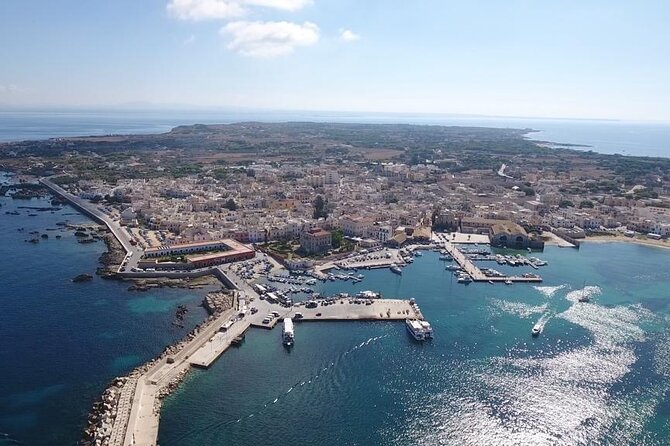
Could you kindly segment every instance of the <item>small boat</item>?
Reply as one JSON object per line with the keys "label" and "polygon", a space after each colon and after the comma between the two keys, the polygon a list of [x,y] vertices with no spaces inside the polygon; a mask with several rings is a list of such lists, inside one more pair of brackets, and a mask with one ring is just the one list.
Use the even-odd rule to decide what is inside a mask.
{"label": "small boat", "polygon": [[531,331],[532,336],[535,337],[539,336],[542,330],[540,323],[538,323],[534,325]]}
{"label": "small boat", "polygon": [[433,338],[433,333],[431,325],[426,321],[415,319],[406,319],[406,327],[408,331],[413,337],[415,340],[422,341],[428,340]]}
{"label": "small boat", "polygon": [[586,287],[585,282],[584,282],[582,290],[578,298],[578,301],[581,302],[586,303],[590,301],[590,297],[586,292]]}
{"label": "small boat", "polygon": [[472,283],[472,279],[469,275],[465,274],[462,274],[464,275],[460,275],[457,280],[458,283],[462,283],[469,284],[471,281]]}
{"label": "small boat", "polygon": [[507,285],[512,285],[513,283],[510,279],[506,279],[504,283]]}
{"label": "small boat", "polygon": [[449,265],[444,269],[451,271],[456,271],[460,270],[460,267],[456,265]]}
{"label": "small boat", "polygon": [[414,256],[419,257],[421,257],[423,255],[421,251],[414,251]]}
{"label": "small boat", "polygon": [[452,261],[453,259],[450,255],[446,254],[445,255],[441,255],[439,258],[439,260],[444,261]]}
{"label": "small boat", "polygon": [[396,273],[394,274],[402,275],[402,269],[395,264],[392,264],[390,268],[391,272]]}

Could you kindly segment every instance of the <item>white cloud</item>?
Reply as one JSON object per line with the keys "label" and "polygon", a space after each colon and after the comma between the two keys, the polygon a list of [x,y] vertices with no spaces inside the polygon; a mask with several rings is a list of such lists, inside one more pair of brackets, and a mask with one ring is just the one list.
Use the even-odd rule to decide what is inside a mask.
{"label": "white cloud", "polygon": [[243,3],[256,6],[260,6],[283,10],[290,11],[295,11],[301,9],[306,6],[312,4],[312,0],[241,0]]}
{"label": "white cloud", "polygon": [[247,6],[257,6],[289,11],[296,11],[312,3],[312,0],[170,0],[167,6],[168,13],[177,18],[183,20],[199,21],[203,20],[236,18],[245,15],[248,11]]}
{"label": "white cloud", "polygon": [[295,47],[312,45],[319,41],[319,28],[315,24],[308,22],[301,24],[283,21],[277,22],[260,22],[237,21],[228,24],[221,29],[220,33],[225,36],[230,35],[232,39],[226,47],[243,55],[252,57],[269,58],[291,53]]}
{"label": "white cloud", "polygon": [[190,36],[183,40],[182,43],[183,46],[187,46],[192,44],[194,43],[196,39],[195,35],[190,35]]}
{"label": "white cloud", "polygon": [[230,0],[170,0],[167,6],[168,12],[175,17],[182,20],[190,20],[195,21],[213,19],[222,19],[239,17],[245,14],[246,10],[238,1]]}
{"label": "white cloud", "polygon": [[342,29],[344,30],[340,30],[340,38],[344,41],[348,42],[352,42],[360,40],[361,36],[358,34],[352,31],[347,29]]}

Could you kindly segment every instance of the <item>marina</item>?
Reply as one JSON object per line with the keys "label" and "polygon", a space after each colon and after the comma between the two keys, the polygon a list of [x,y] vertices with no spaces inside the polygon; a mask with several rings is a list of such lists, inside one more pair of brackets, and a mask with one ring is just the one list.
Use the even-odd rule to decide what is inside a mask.
{"label": "marina", "polygon": [[[474,263],[474,261],[467,257],[456,245],[449,241],[443,241],[443,246],[448,255],[455,261],[463,272],[459,277],[459,282],[464,283],[475,282],[512,283],[520,282],[521,283],[538,283],[542,282],[542,278],[533,274],[525,274],[521,276],[516,276],[494,275],[487,274]],[[446,268],[452,269],[451,265]]]}

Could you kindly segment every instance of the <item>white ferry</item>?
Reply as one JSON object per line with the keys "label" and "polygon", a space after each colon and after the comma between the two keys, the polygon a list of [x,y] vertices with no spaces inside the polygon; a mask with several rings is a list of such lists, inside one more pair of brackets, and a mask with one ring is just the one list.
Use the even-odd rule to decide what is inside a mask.
{"label": "white ferry", "polygon": [[433,333],[431,325],[426,321],[414,319],[406,319],[406,326],[409,333],[417,340],[422,341],[434,338],[433,337]]}
{"label": "white ferry", "polygon": [[390,268],[391,272],[396,273],[394,274],[402,275],[402,269],[395,264],[392,264]]}
{"label": "white ferry", "polygon": [[284,318],[284,322],[282,335],[282,341],[285,346],[292,346],[294,342],[294,332],[293,321],[289,317]]}

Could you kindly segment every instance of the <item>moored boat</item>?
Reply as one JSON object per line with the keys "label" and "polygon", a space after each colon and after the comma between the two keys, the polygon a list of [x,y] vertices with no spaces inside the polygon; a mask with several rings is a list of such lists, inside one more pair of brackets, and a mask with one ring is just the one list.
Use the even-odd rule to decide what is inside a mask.
{"label": "moored boat", "polygon": [[292,319],[287,317],[288,318],[284,318],[283,322],[282,343],[286,346],[291,347],[294,343],[294,330],[293,323]]}

